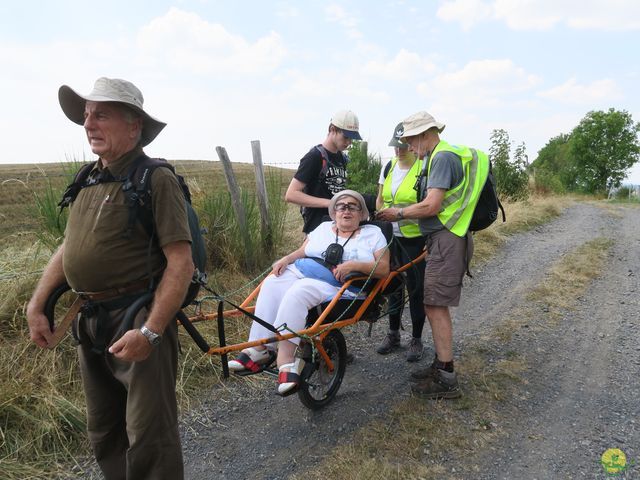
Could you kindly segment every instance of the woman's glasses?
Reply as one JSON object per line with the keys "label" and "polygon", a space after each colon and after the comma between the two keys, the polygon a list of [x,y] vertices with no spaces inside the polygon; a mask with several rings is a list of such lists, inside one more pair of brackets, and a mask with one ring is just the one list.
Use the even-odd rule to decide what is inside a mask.
{"label": "woman's glasses", "polygon": [[348,210],[349,211],[354,211],[358,212],[362,210],[362,208],[359,204],[343,203],[337,203],[334,207],[335,212],[336,211],[343,212]]}

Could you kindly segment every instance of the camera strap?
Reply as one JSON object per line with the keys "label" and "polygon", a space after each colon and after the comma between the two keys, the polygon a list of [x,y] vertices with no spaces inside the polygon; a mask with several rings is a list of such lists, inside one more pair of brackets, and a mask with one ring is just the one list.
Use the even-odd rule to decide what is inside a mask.
{"label": "camera strap", "polygon": [[[352,231],[351,235],[348,238],[345,243],[341,245],[344,248],[349,241],[353,236],[355,233],[359,228],[359,226],[356,230]],[[339,240],[338,242],[339,236],[338,238],[339,230],[336,224],[336,236],[335,243],[338,244],[339,244]]]}

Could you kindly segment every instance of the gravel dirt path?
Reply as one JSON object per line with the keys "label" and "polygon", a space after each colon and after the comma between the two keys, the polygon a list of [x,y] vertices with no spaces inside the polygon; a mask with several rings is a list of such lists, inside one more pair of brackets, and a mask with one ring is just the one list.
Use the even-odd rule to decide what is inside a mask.
{"label": "gravel dirt path", "polygon": [[[516,334],[513,345],[531,368],[523,373],[522,393],[507,400],[500,410],[499,438],[486,449],[470,457],[450,460],[451,478],[512,479],[606,478],[599,459],[606,448],[622,448],[631,463],[640,457],[640,376],[637,371],[640,365],[638,278],[640,271],[640,208],[616,207],[614,212],[590,203],[576,203],[555,220],[526,233],[514,235],[488,265],[474,270],[474,277],[463,290],[463,301],[454,316],[454,339],[457,356],[473,338],[490,331],[517,306],[526,302],[526,292],[543,281],[550,266],[585,242],[603,236],[614,240],[603,272],[578,301],[578,309],[564,315],[562,327],[528,337],[525,332]],[[332,445],[348,442],[353,432],[385,414],[397,402],[409,396],[404,351],[382,357],[373,352],[386,330],[386,319],[381,319],[368,339],[366,324],[358,325],[347,334],[348,349],[356,355],[355,363],[348,366],[344,381],[335,401],[321,412],[308,411],[294,396],[282,399],[273,395],[274,385],[270,379],[258,395],[255,386],[243,381],[227,381],[225,400],[209,403],[183,417],[186,476],[190,479],[286,478],[316,464]],[[433,354],[428,327],[425,332],[427,350],[421,364],[428,364]],[[622,478],[640,478],[640,470],[630,464]]]}
{"label": "gravel dirt path", "polygon": [[[578,308],[564,313],[558,328],[518,329],[506,347],[527,362],[515,395],[508,396],[498,407],[494,438],[483,449],[461,458],[451,454],[444,465],[449,473],[442,478],[463,479],[556,479],[607,478],[600,463],[601,454],[609,448],[622,448],[628,459],[627,471],[615,478],[640,478],[640,430],[640,345],[639,339],[640,207],[603,207],[593,203],[575,203],[555,220],[528,232],[511,236],[504,247],[487,265],[473,270],[474,278],[464,287],[462,304],[454,312],[454,346],[457,358],[480,337],[490,333],[520,307],[528,308],[526,293],[544,281],[550,268],[583,243],[604,236],[614,240],[601,275],[592,282],[582,297],[575,300]],[[257,380],[231,379],[218,385],[210,394],[213,399],[183,415],[181,424],[186,479],[286,479],[316,465],[335,445],[349,443],[353,433],[376,419],[382,419],[395,404],[409,397],[408,368],[404,350],[385,356],[376,355],[375,348],[386,332],[387,321],[384,317],[374,326],[372,338],[367,337],[367,325],[363,322],[346,333],[348,349],[357,357],[347,368],[344,381],[333,403],[317,413],[306,409],[294,395],[283,399],[275,395],[275,379],[262,377]],[[425,355],[420,365],[427,365],[434,355],[428,325],[425,329]],[[410,335],[404,332],[403,345]]]}

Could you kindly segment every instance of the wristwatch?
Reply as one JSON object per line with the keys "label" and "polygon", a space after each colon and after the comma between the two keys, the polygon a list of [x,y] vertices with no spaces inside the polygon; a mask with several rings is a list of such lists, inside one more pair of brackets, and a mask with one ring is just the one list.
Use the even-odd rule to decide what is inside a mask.
{"label": "wristwatch", "polygon": [[162,338],[162,336],[152,331],[144,325],[140,328],[141,333],[146,337],[146,338],[150,344],[151,345],[155,347],[156,346],[161,342]]}
{"label": "wristwatch", "polygon": [[403,208],[399,208],[397,212],[397,218],[398,220],[402,220],[404,217]]}

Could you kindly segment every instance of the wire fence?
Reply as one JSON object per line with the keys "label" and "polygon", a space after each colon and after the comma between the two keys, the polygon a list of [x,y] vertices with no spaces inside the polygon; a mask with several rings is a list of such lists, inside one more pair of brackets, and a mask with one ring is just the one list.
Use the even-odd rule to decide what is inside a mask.
{"label": "wire fence", "polygon": [[[68,173],[63,172],[61,166],[69,162],[61,162],[59,163],[14,165],[4,167],[0,166],[0,185],[18,181],[22,182],[37,181],[44,179],[55,179],[69,177]],[[194,175],[196,176],[208,171],[211,167],[215,170],[221,169],[219,160],[169,160],[169,162],[180,168],[180,174],[184,176]],[[299,160],[293,161],[271,161],[263,159],[264,165],[268,167],[272,167],[284,170],[295,171],[299,165]],[[243,161],[232,161],[233,166],[243,167],[246,166],[253,168],[251,160]],[[393,157],[390,156],[379,156],[383,165]],[[78,162],[79,165],[85,162]]]}

